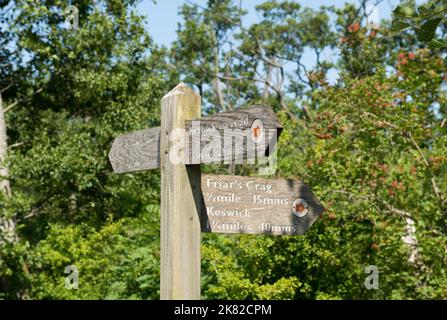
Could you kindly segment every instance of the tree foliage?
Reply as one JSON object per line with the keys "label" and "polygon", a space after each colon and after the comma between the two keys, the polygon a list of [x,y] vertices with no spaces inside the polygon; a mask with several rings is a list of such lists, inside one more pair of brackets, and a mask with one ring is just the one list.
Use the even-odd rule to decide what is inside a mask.
{"label": "tree foliage", "polygon": [[[431,1],[417,8],[411,1],[395,8],[393,22],[384,21],[381,30],[366,29],[364,5],[326,6],[314,10],[292,1],[266,1],[256,7],[259,20],[247,26],[244,22],[245,12],[236,1],[207,1],[204,6],[187,2],[178,10],[183,19],[178,28],[176,41],[168,48],[160,47],[150,38],[134,1],[76,1],[80,15],[78,31],[65,28],[65,1],[0,1],[0,16],[7,22],[0,24],[0,83],[8,131],[8,155],[6,161],[12,193],[10,197],[0,192],[0,216],[15,219],[18,242],[0,242],[0,299],[159,299],[159,223],[160,179],[157,170],[125,175],[114,175],[106,157],[112,140],[117,134],[159,125],[161,97],[180,81],[185,81],[201,93],[205,113],[214,113],[256,103],[271,104],[285,126],[278,145],[278,177],[303,179],[327,209],[305,236],[204,235],[202,242],[202,296],[208,299],[440,299],[447,298],[447,109],[445,88],[444,41],[444,1]],[[203,166],[203,172],[255,174],[255,166]],[[380,271],[379,290],[365,289],[366,266],[376,265]],[[79,271],[79,290],[65,289],[65,267],[75,265]],[[312,67],[304,62],[307,54],[312,54],[316,63]]]}

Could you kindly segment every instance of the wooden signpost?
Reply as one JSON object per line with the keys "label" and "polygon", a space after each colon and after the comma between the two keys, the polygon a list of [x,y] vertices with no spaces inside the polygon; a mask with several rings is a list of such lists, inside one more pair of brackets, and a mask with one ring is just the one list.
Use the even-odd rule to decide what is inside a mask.
{"label": "wooden signpost", "polygon": [[161,126],[138,131],[117,137],[113,143],[109,155],[114,172],[121,173],[161,168],[161,250],[160,299],[200,299],[200,242],[201,232],[289,235],[303,235],[324,210],[309,188],[299,180],[295,180],[201,174],[200,163],[252,163],[268,156],[273,149],[282,130],[280,122],[270,107],[259,105],[201,118],[201,97],[182,82],[161,99]]}

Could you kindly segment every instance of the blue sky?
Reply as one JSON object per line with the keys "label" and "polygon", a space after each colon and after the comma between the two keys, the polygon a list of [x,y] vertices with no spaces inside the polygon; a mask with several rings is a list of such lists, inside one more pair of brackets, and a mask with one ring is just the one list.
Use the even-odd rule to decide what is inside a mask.
{"label": "blue sky", "polygon": [[[158,43],[168,46],[175,40],[177,27],[178,23],[182,21],[178,13],[179,7],[187,1],[181,0],[157,0],[157,3],[155,4],[148,0],[143,0],[138,7],[138,12],[147,16],[147,27],[149,32]],[[307,0],[303,1],[295,1],[304,6],[316,9],[322,5],[328,5],[343,6],[344,3],[357,3],[360,1],[354,0]],[[242,0],[243,7],[249,12],[243,21],[244,25],[249,25],[259,19],[255,11],[255,6],[266,1],[264,0]],[[383,0],[379,6],[379,18],[388,19],[392,9],[400,2],[397,0]],[[206,4],[207,0],[191,0],[190,2],[196,3],[203,6]]]}
{"label": "blue sky", "polygon": [[[138,13],[146,15],[146,28],[157,44],[164,45],[169,47],[176,38],[176,31],[178,28],[178,23],[182,23],[182,18],[178,15],[179,7],[187,1],[183,0],[158,0],[155,4],[151,1],[147,0],[143,0],[138,6]],[[310,7],[316,9],[323,5],[333,5],[341,8],[345,3],[359,3],[359,0],[300,0],[296,0],[304,7]],[[242,7],[249,12],[244,18],[243,23],[246,27],[260,19],[255,10],[255,6],[267,0],[242,0]],[[392,10],[399,4],[399,0],[383,0],[378,6],[378,19],[389,19],[391,15]],[[309,70],[316,65],[314,53],[304,53],[303,62]],[[334,61],[337,56],[335,52],[326,51],[322,56],[323,60]],[[329,82],[334,83],[337,78],[337,73],[332,70],[328,75]],[[202,6],[206,5],[207,0],[190,0],[189,2],[196,3]],[[286,65],[286,71],[291,71]],[[376,2],[371,0],[371,3]],[[424,0],[419,0],[418,3]]]}

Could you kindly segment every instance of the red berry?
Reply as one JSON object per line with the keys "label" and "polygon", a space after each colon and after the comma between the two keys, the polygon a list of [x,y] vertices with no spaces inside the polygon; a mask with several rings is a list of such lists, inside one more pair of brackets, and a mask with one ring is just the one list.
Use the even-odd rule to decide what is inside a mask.
{"label": "red berry", "polygon": [[360,28],[360,24],[357,22],[348,26],[348,30],[349,32],[354,33],[358,32]]}
{"label": "red berry", "polygon": [[400,61],[400,65],[404,65],[408,63],[408,60],[405,58]]}

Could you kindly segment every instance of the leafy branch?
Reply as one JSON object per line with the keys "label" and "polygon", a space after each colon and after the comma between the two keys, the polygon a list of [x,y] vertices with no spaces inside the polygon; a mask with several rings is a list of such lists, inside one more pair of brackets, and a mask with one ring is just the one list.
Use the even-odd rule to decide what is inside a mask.
{"label": "leafy branch", "polygon": [[[393,12],[394,17],[391,31],[398,32],[411,28],[415,31],[418,41],[425,43],[432,49],[447,49],[447,41],[444,39],[436,39],[436,32],[439,26],[445,21],[447,13],[447,4],[443,3],[443,1],[437,0],[435,1],[429,2],[416,7],[409,3],[400,5],[395,8]],[[444,61],[445,66],[447,66],[447,57]]]}

